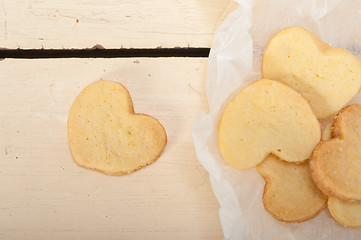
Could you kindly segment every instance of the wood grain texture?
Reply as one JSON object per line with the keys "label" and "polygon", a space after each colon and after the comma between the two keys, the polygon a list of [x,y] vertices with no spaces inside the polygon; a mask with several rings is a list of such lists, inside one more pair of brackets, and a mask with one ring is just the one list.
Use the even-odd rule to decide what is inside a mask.
{"label": "wood grain texture", "polygon": [[[192,124],[200,108],[205,107],[206,101],[203,89],[206,71],[206,59],[178,58],[142,59],[70,59],[36,60],[2,60],[0,64],[0,239],[210,239],[222,239],[222,232],[217,212],[219,206],[211,190],[206,171],[201,167],[196,157],[191,136]],[[107,176],[97,172],[80,167],[74,162],[70,154],[67,137],[67,119],[70,106],[81,89],[92,82],[102,79],[119,81],[127,87],[133,99],[136,112],[149,114],[159,119],[167,131],[168,143],[162,155],[156,162],[137,172],[123,176]]]}
{"label": "wood grain texture", "polygon": [[71,1],[55,0],[50,1],[42,0],[0,0],[0,47],[5,48],[39,49],[44,48],[88,48],[98,44],[106,48],[130,48],[181,47],[210,47],[216,30],[228,14],[236,8],[237,4],[232,0],[154,0],[144,1],[140,0],[106,1],[95,1],[75,0]]}

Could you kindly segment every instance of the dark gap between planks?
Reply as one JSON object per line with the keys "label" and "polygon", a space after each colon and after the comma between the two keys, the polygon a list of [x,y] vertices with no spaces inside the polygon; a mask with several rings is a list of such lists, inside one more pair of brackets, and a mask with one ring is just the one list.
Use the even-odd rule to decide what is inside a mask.
{"label": "dark gap between planks", "polygon": [[147,58],[170,57],[185,57],[204,58],[208,57],[211,48],[165,48],[143,49],[130,48],[112,49],[106,49],[92,48],[90,49],[31,49],[27,50],[21,49],[0,49],[0,59],[11,58],[27,59],[48,58],[131,58],[142,57]]}

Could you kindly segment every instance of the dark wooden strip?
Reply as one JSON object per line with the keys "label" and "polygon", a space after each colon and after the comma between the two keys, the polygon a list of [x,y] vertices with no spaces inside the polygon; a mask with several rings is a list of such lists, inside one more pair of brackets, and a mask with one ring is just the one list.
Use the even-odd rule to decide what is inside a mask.
{"label": "dark wooden strip", "polygon": [[143,49],[128,49],[124,48],[120,49],[110,49],[93,48],[89,49],[31,49],[27,50],[23,49],[0,49],[0,58],[19,58],[26,59],[49,58],[130,58],[143,57],[147,58],[168,57],[198,57],[203,58],[208,57],[210,49],[208,48],[165,48]]}

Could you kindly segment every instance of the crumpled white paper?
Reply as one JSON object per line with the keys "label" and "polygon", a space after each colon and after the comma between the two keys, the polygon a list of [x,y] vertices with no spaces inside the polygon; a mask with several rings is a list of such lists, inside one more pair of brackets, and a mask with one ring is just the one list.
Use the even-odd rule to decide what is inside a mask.
{"label": "crumpled white paper", "polygon": [[[301,26],[311,31],[331,45],[348,49],[361,59],[361,1],[349,0],[319,0],[308,1],[280,0],[236,0],[240,6],[231,14],[227,18],[217,31],[210,53],[206,83],[206,90],[209,106],[209,114],[201,111],[193,127],[193,137],[197,155],[201,163],[209,173],[213,190],[220,204],[219,214],[225,239],[265,239],[269,240],[312,239],[361,239],[361,228],[346,228],[333,221],[326,207],[317,217],[303,223],[289,224],[279,222],[263,209],[262,198],[264,181],[255,169],[243,170],[237,170],[226,164],[220,155],[216,141],[216,130],[218,120],[225,104],[237,94],[241,88],[256,80],[261,79],[261,62],[265,46],[270,37],[284,28],[294,26]],[[361,96],[359,95],[351,101],[361,103]]]}

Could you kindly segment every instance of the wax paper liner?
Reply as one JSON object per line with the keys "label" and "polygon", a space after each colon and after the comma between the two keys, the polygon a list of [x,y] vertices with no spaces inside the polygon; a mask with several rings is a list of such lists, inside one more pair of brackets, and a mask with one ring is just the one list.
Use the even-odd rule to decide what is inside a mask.
{"label": "wax paper liner", "polygon": [[[261,62],[264,49],[268,40],[277,32],[287,27],[296,26],[301,26],[313,32],[324,41],[331,45],[345,48],[352,52],[361,60],[361,1],[348,0],[344,1],[337,0],[325,1],[257,0],[238,0],[239,7],[227,17],[216,33],[209,57],[206,85],[206,90],[209,107],[208,113],[201,111],[193,126],[193,137],[197,155],[200,162],[209,173],[211,185],[220,205],[219,215],[223,230],[225,239],[259,239],[276,240],[311,239],[361,239],[361,228],[345,228],[334,221],[326,208],[316,217],[306,222],[290,224],[279,222],[263,209],[262,198],[264,181],[254,168],[247,170],[237,170],[226,164],[220,155],[216,142],[216,135],[217,123],[225,104],[237,94],[241,88],[256,80],[261,79]],[[361,96],[357,95],[351,102],[356,103],[361,103]]]}

